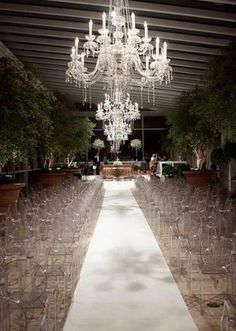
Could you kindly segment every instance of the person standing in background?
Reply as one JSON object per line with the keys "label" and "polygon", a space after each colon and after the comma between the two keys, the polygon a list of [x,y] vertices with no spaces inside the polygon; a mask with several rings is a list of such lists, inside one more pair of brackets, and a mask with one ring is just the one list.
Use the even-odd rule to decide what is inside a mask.
{"label": "person standing in background", "polygon": [[95,160],[96,170],[96,174],[99,175],[100,161],[100,157],[98,152],[95,156]]}
{"label": "person standing in background", "polygon": [[153,154],[150,160],[149,164],[150,174],[153,175],[156,169],[157,165],[157,155],[155,154]]}

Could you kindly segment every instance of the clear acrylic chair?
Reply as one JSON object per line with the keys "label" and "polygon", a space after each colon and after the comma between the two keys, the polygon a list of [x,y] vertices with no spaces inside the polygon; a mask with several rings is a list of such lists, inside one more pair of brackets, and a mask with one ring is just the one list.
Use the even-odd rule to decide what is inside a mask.
{"label": "clear acrylic chair", "polygon": [[[1,302],[4,312],[6,312],[3,319],[4,331],[21,330],[47,330],[47,303],[46,286],[47,280],[45,271],[37,264],[32,261],[22,259],[20,260],[11,261],[3,266],[1,273],[1,294],[2,292]],[[30,328],[33,324],[35,329]]]}

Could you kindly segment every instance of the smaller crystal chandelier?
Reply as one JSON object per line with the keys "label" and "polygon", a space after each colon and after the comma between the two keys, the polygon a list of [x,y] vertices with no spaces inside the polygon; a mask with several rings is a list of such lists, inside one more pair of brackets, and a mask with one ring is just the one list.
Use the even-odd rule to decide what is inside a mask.
{"label": "smaller crystal chandelier", "polygon": [[127,94],[127,98],[123,101],[122,100],[122,93],[117,90],[115,94],[115,96],[114,100],[107,94],[105,94],[105,98],[104,103],[98,104],[98,108],[96,114],[96,118],[97,120],[101,120],[105,122],[108,121],[113,121],[114,118],[121,118],[125,122],[129,122],[134,123],[132,122],[140,118],[140,113],[138,107],[138,103],[132,104],[129,94]]}
{"label": "smaller crystal chandelier", "polygon": [[104,134],[107,135],[107,140],[111,142],[111,143],[116,142],[124,143],[127,139],[128,141],[128,134],[129,136],[132,132],[131,124],[123,121],[122,119],[117,117],[118,118],[113,119],[113,121],[108,123],[109,124],[104,124]]}
{"label": "smaller crystal chandelier", "polygon": [[133,104],[130,99],[129,93],[125,100],[122,92],[117,89],[110,97],[108,94],[105,94],[105,99],[104,103],[98,104],[98,108],[96,114],[96,119],[103,121],[104,130],[104,134],[107,135],[107,140],[110,141],[113,146],[119,146],[127,140],[128,140],[128,136],[132,133],[132,129],[134,121],[140,118],[140,113],[138,107],[138,103]]}

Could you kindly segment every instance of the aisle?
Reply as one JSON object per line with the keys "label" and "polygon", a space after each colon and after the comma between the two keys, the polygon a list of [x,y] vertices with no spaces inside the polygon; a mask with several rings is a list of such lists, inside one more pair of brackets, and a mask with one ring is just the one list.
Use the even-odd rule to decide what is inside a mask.
{"label": "aisle", "polygon": [[197,329],[188,311],[166,263],[147,223],[130,190],[132,182],[105,182],[105,196],[103,205],[96,228],[89,247],[81,273],[81,277],[76,289],[71,307],[63,331],[178,331],[191,331]]}

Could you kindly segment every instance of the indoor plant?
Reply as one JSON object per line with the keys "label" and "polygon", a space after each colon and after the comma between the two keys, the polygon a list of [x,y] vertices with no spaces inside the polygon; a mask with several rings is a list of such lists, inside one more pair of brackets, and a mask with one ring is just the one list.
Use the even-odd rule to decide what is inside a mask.
{"label": "indoor plant", "polygon": [[[15,176],[14,169],[16,162],[27,162],[30,156],[34,156],[39,140],[39,136],[50,134],[51,126],[49,115],[53,98],[52,95],[34,75],[22,65],[19,61],[6,58],[0,58],[0,80],[5,83],[0,85],[0,173],[4,166],[10,164],[13,169],[13,180]],[[12,203],[15,203],[19,194],[21,188],[26,185],[7,181],[1,183],[1,196],[10,203],[10,193],[12,197]],[[6,171],[10,170],[6,168]]]}
{"label": "indoor plant", "polygon": [[[84,152],[89,148],[90,142],[93,132],[94,124],[89,121],[89,119],[76,117],[72,112],[74,105],[69,102],[66,97],[60,94],[56,93],[56,97],[53,104],[53,109],[50,115],[50,119],[52,124],[52,134],[46,139],[42,135],[41,139],[41,143],[38,148],[38,154],[40,157],[42,171],[32,174],[33,180],[39,182],[41,177],[46,186],[46,176],[48,180],[48,186],[49,182],[56,183],[56,177],[59,183],[63,177],[62,172],[66,173],[68,177],[79,171],[78,168],[71,167],[76,156],[76,154]],[[56,167],[53,166],[55,162],[59,160],[63,158],[65,166],[58,172]],[[49,176],[53,179],[50,182]]]}
{"label": "indoor plant", "polygon": [[141,149],[142,145],[142,143],[140,139],[134,139],[132,140],[131,140],[130,144],[131,148],[135,149],[136,155],[136,161],[138,161],[138,150]]}
{"label": "indoor plant", "polygon": [[205,106],[208,100],[208,95],[206,89],[196,87],[192,90],[184,93],[179,98],[173,111],[171,111],[168,117],[169,129],[169,136],[176,151],[191,155],[193,153],[196,159],[196,171],[187,171],[183,172],[187,180],[193,184],[200,184],[214,182],[216,175],[212,170],[207,170],[206,157],[214,142],[218,138],[219,133],[216,129],[213,122],[208,120],[205,110]]}
{"label": "indoor plant", "polygon": [[104,141],[98,138],[97,139],[96,138],[92,144],[92,147],[97,150],[98,155],[100,154],[100,150],[104,148],[105,146]]}

